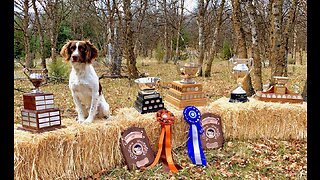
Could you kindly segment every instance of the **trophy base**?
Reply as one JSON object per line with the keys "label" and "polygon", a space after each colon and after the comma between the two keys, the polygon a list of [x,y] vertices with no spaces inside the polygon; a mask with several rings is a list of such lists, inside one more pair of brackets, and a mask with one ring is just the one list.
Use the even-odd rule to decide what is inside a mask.
{"label": "trophy base", "polygon": [[178,109],[182,109],[187,106],[205,106],[207,103],[207,98],[205,98],[205,95],[202,90],[202,84],[194,83],[196,84],[186,84],[182,83],[179,81],[174,81],[170,84],[172,84],[171,88],[169,89],[168,94],[165,99],[167,102],[171,104]]}
{"label": "trophy base", "polygon": [[231,93],[231,99],[230,97],[229,102],[233,103],[240,102],[244,103],[249,101],[249,99],[247,97],[246,93],[237,94]]}
{"label": "trophy base", "polygon": [[40,133],[45,132],[52,131],[63,128],[67,128],[66,127],[65,125],[55,125],[57,126],[53,126],[45,128],[39,129],[35,129],[27,127],[23,127],[23,126],[21,127],[16,128],[19,130],[21,130],[28,131],[32,133]]}
{"label": "trophy base", "polygon": [[49,109],[41,110],[36,110],[22,109],[21,112],[22,118],[22,122],[21,120],[22,127],[18,129],[26,130],[34,132],[41,132],[48,131],[63,127],[61,124],[61,119],[60,110],[57,108],[53,108]]}
{"label": "trophy base", "polygon": [[135,109],[142,114],[154,112],[156,112],[161,109],[164,109],[164,104],[160,95],[158,92],[148,93],[139,92],[134,104]]}

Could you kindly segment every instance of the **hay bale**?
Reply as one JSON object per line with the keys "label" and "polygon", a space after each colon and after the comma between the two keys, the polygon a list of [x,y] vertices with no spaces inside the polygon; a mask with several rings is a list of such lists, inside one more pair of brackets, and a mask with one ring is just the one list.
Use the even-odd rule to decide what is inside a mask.
{"label": "hay bale", "polygon": [[223,129],[225,138],[238,139],[247,139],[270,138],[287,140],[285,139],[295,139],[306,140],[307,136],[307,103],[299,104],[265,102],[257,100],[253,98],[249,98],[249,102],[245,103],[228,103],[229,98],[223,97],[209,104],[207,111],[219,114],[221,117],[223,125]]}
{"label": "hay bale", "polygon": [[[120,146],[120,140],[121,132],[126,129],[133,126],[145,128],[147,134],[154,151],[157,152],[158,140],[161,128],[160,124],[156,120],[155,113],[143,114],[138,113],[134,108],[123,108],[118,110],[117,115],[113,117],[111,121],[97,120],[93,123],[88,125],[83,125],[78,123],[73,119],[64,118],[61,123],[67,127],[58,130],[46,132],[39,134],[35,134],[17,129],[18,125],[15,125],[14,134],[14,173],[15,179],[78,179],[82,177],[86,177],[96,173],[104,169],[110,169],[118,165],[124,164],[124,159],[121,153]],[[188,125],[184,120],[182,116],[182,110],[173,109],[168,108],[176,117],[176,121],[172,128],[172,147],[173,149],[184,145],[187,137]]]}
{"label": "hay bale", "polygon": [[[155,113],[141,114],[133,108],[121,108],[110,121],[98,120],[89,125],[84,125],[77,123],[74,119],[62,118],[62,124],[67,126],[64,128],[39,134],[35,134],[17,129],[18,125],[14,126],[14,179],[77,179],[89,176],[98,172],[104,169],[110,169],[120,165],[124,165],[124,159],[121,153],[120,146],[120,140],[121,132],[126,129],[133,126],[145,128],[147,134],[154,151],[157,152],[158,140],[161,128],[160,124],[156,122]],[[307,135],[306,130],[306,113],[307,109],[306,104],[283,104],[259,101],[250,98],[250,102],[244,103],[229,103],[227,98],[222,98],[198,109],[203,113],[208,112],[215,113],[221,116],[223,125],[223,129],[225,138],[256,139],[254,138],[306,139]],[[176,120],[172,128],[172,149],[185,145],[189,126],[183,118],[182,111],[166,105],[167,109],[171,111],[175,116]]]}

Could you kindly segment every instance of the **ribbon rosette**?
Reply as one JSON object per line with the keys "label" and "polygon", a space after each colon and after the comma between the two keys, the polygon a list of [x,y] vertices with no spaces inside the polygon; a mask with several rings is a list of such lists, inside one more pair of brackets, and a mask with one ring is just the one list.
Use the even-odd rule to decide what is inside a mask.
{"label": "ribbon rosette", "polygon": [[160,158],[162,159],[163,163],[169,167],[170,171],[174,172],[178,172],[178,171],[181,167],[174,162],[171,151],[171,126],[173,123],[175,118],[173,114],[169,111],[164,109],[160,109],[156,114],[157,121],[160,122],[161,126],[161,131],[159,140],[158,145],[158,151],[154,161],[151,165],[147,167],[147,169],[151,168],[157,164]]}
{"label": "ribbon rosette", "polygon": [[190,123],[188,136],[187,147],[188,155],[191,160],[193,164],[206,166],[206,159],[203,151],[200,137],[203,132],[203,130],[200,124],[201,113],[200,112],[196,107],[192,106],[187,106],[183,111],[184,118],[189,125]]}

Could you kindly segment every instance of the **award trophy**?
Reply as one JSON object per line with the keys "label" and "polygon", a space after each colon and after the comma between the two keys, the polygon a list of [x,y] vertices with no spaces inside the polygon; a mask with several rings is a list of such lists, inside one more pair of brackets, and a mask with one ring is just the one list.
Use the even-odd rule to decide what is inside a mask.
{"label": "award trophy", "polygon": [[252,61],[252,59],[233,59],[233,57],[230,61],[234,62],[235,66],[233,68],[233,74],[236,79],[238,87],[231,92],[231,96],[229,100],[229,102],[233,102],[231,103],[238,102],[244,102],[242,103],[249,101],[247,97],[247,95],[245,91],[242,87],[241,80],[249,73],[249,69],[247,65],[248,63],[249,65]]}
{"label": "award trophy", "polygon": [[156,88],[160,82],[160,78],[154,77],[147,77],[145,78],[140,78],[135,80],[135,81],[139,86],[139,90],[138,95],[135,101],[134,107],[142,114],[146,113],[155,112],[159,110],[164,108],[164,103],[162,102],[162,98],[158,92],[157,92]]}
{"label": "award trophy", "polygon": [[203,92],[203,88],[202,84],[198,83],[197,82],[193,80],[193,78],[197,72],[197,71],[200,66],[198,63],[190,62],[185,63],[181,63],[177,62],[177,68],[178,72],[181,76],[183,79],[179,81],[174,81],[170,84],[172,85],[168,92],[168,94],[165,98],[167,102],[168,102],[178,109],[182,109],[187,106],[202,106],[206,105],[207,101]]}
{"label": "award trophy", "polygon": [[42,70],[36,69],[25,69],[29,72],[24,71],[24,73],[32,83],[35,88],[29,93],[23,94],[23,99],[24,107],[21,111],[22,117],[22,127],[17,128],[20,129],[29,131],[34,132],[40,132],[52,130],[59,128],[66,127],[61,125],[61,117],[59,108],[54,108],[54,98],[52,93],[46,93],[42,92],[39,88],[41,84],[45,79],[45,74],[47,70],[46,69]]}
{"label": "award trophy", "polygon": [[262,101],[271,102],[275,102],[286,103],[284,102],[293,103],[303,103],[303,99],[301,95],[299,94],[297,89],[294,90],[294,92],[290,91],[286,86],[286,84],[289,78],[288,77],[274,76],[273,76],[275,84],[267,89],[267,85],[266,88],[265,86],[262,92],[260,91],[257,92],[255,98]]}

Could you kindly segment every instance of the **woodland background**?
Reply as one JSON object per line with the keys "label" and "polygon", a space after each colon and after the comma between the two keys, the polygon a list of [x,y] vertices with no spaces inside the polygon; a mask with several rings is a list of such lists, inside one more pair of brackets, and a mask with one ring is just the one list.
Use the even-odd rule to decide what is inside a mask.
{"label": "woodland background", "polygon": [[[70,65],[64,63],[58,52],[68,39],[89,39],[99,50],[99,56],[94,64],[102,85],[105,89],[104,93],[113,113],[119,108],[131,106],[138,89],[132,80],[145,76],[158,76],[163,80],[169,82],[180,78],[174,67],[177,62],[192,59],[202,64],[198,71],[196,81],[203,83],[205,92],[211,101],[224,96],[228,96],[236,84],[230,72],[232,66],[227,62],[231,57],[246,58],[252,57],[254,61],[252,70],[243,83],[245,89],[249,96],[262,89],[262,85],[269,81],[273,83],[272,76],[289,76],[288,86],[291,90],[296,84],[307,101],[307,0],[203,0],[193,1],[194,7],[190,9],[190,1],[180,0],[36,0],[14,0],[14,25],[15,103],[15,123],[20,123],[20,109],[23,105],[22,94],[31,90],[32,86],[23,74],[21,64],[29,68],[49,68],[49,76],[46,84],[41,87],[42,90],[55,93],[55,103],[62,111],[64,117],[76,117],[71,95],[67,85]],[[191,175],[196,179],[201,177],[236,178],[242,177],[255,179],[274,178],[306,179],[307,165],[306,153],[307,153],[306,141],[259,140],[247,141],[228,140],[224,149],[206,154],[209,164],[207,168],[201,169],[190,164],[182,149],[175,151],[176,155],[187,168],[176,177],[171,174],[161,175],[157,169],[146,172],[130,172],[121,166],[94,176],[108,179],[125,178],[139,179],[156,178],[173,178],[184,179]],[[162,95],[166,90],[160,89]]]}

